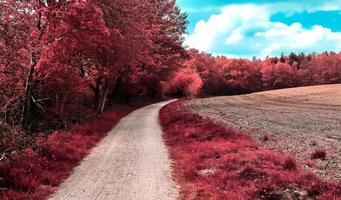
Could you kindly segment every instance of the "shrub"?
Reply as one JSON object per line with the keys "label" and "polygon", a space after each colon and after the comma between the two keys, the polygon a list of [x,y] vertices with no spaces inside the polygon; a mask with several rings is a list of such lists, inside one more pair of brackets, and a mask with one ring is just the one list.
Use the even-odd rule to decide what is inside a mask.
{"label": "shrub", "polygon": [[311,159],[316,159],[325,160],[327,155],[326,151],[322,149],[315,149],[311,156]]}
{"label": "shrub", "polygon": [[297,164],[295,160],[293,158],[289,157],[285,159],[283,164],[283,168],[287,170],[297,170]]}
{"label": "shrub", "polygon": [[184,96],[189,97],[193,97],[197,96],[203,84],[203,82],[201,78],[197,72],[187,70],[184,70],[177,72],[173,78],[166,83],[164,83],[164,90],[166,95],[171,96],[181,97]]}
{"label": "shrub", "polygon": [[268,134],[266,134],[264,135],[260,138],[262,142],[268,142],[266,141],[270,140],[270,138]]}

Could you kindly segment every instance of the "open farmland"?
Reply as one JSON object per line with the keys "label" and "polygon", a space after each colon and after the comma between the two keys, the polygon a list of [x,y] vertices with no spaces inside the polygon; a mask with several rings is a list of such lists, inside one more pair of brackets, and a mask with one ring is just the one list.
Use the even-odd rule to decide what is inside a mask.
{"label": "open farmland", "polygon": [[[252,136],[256,140],[272,149],[293,155],[308,168],[315,172],[324,179],[337,181],[341,181],[341,84],[336,85],[332,85],[305,87],[270,91],[238,96],[232,96],[197,99],[187,102],[186,107],[204,116],[212,118],[227,125]],[[312,154],[318,150],[326,153],[326,158],[312,159]]]}

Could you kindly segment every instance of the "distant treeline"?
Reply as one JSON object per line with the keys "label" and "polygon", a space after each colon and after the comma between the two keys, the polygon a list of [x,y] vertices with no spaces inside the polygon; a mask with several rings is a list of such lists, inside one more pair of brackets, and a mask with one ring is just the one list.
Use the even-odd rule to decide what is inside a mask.
{"label": "distant treeline", "polygon": [[263,60],[255,59],[251,60],[243,59],[230,59],[222,56],[214,57],[209,54],[201,53],[194,49],[187,51],[190,58],[183,63],[183,68],[175,74],[172,81],[168,82],[167,88],[168,94],[179,96],[206,96],[231,95],[247,93],[265,90],[287,88],[291,87],[341,83],[341,53],[327,52],[320,54],[310,54],[306,55],[302,53],[298,54],[292,53],[288,56],[274,57],[268,57]]}

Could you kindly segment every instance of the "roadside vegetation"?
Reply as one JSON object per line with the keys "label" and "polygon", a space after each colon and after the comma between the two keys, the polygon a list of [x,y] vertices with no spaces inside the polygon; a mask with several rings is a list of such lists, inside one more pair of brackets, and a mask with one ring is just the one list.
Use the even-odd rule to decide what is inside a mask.
{"label": "roadside vegetation", "polygon": [[266,199],[270,200],[291,199],[304,199],[335,200],[341,198],[341,184],[323,182],[311,172],[304,170],[302,166],[291,157],[282,153],[277,153],[259,145],[248,136],[227,128],[202,117],[186,109],[181,101],[170,104],[160,111],[160,122],[163,127],[165,141],[169,148],[171,156],[174,162],[174,172],[177,183],[181,185],[181,198],[186,200],[195,199],[238,199],[242,200],[247,199]]}
{"label": "roadside vegetation", "polygon": [[[47,136],[43,135],[39,136],[33,141],[33,145],[21,151],[12,152],[9,158],[3,161],[0,166],[0,192],[2,196],[0,199],[9,200],[18,199],[45,199],[56,190],[56,187],[69,176],[73,169],[89,152],[118,122],[123,117],[136,108],[131,106],[121,106],[109,110],[100,116],[89,119],[78,125],[76,125],[69,130],[54,131]],[[8,148],[12,148],[16,144],[10,144]]]}
{"label": "roadside vegetation", "polygon": [[339,153],[341,150],[341,142],[340,138],[341,130],[341,117],[340,113],[341,99],[341,84],[335,84],[333,85],[324,85],[274,90],[243,95],[204,98],[198,99],[193,99],[185,102],[186,108],[204,117],[207,117],[217,122],[222,123],[240,132],[247,134],[260,144],[266,146],[271,149],[283,152],[293,156],[306,168],[314,172],[321,178],[332,181],[341,181],[341,158]]}

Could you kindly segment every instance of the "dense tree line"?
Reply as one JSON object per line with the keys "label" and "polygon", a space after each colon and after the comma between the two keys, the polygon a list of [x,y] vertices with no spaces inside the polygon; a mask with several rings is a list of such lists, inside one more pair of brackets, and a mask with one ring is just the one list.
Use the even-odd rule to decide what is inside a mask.
{"label": "dense tree line", "polygon": [[1,120],[17,124],[20,120],[23,128],[30,129],[38,123],[34,120],[38,117],[75,118],[80,110],[94,109],[98,113],[102,113],[107,100],[127,101],[128,98],[144,96],[161,97],[161,81],[166,81],[171,73],[180,67],[180,62],[186,55],[182,44],[187,22],[186,17],[175,5],[175,0],[83,0],[60,1],[56,0],[15,1],[5,0],[0,0],[0,102]]}
{"label": "dense tree line", "polygon": [[167,83],[167,89],[175,96],[206,96],[229,95],[241,94],[265,90],[304,86],[341,83],[341,53],[327,52],[320,54],[312,54],[306,55],[302,53],[298,54],[292,53],[288,56],[274,57],[268,57],[263,60],[255,59],[251,60],[245,59],[230,59],[223,56],[214,57],[209,54],[199,52],[194,49],[187,51],[190,58],[183,62],[183,70],[176,75],[176,81],[171,81]]}
{"label": "dense tree line", "polygon": [[306,55],[302,54],[267,58],[263,60],[231,59],[221,56],[216,57],[192,49],[186,50],[183,44],[187,23],[186,16],[175,4],[175,0],[73,0],[69,1],[47,0],[19,1],[0,0],[0,120],[12,124],[21,124],[24,129],[38,128],[44,120],[50,123],[55,119],[61,119],[65,125],[65,119],[75,120],[87,113],[102,113],[106,104],[114,102],[125,103],[140,98],[162,98],[168,96],[188,96],[192,97],[239,94],[263,90],[319,84],[341,83],[341,54],[329,53]]}

